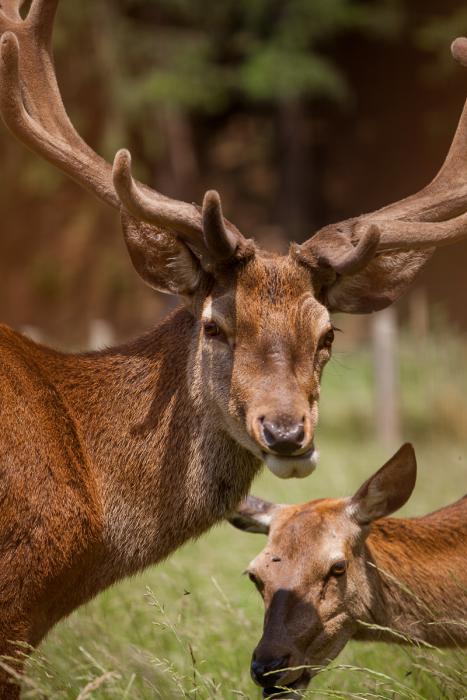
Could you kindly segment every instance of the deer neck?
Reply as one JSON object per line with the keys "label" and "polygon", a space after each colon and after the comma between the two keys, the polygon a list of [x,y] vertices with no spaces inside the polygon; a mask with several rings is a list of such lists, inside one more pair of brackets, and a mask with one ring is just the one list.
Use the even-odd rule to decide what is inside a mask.
{"label": "deer neck", "polygon": [[57,380],[69,406],[96,479],[104,513],[104,540],[114,562],[118,561],[122,576],[137,570],[166,556],[186,540],[200,534],[234,508],[248,490],[253,477],[260,467],[260,462],[219,428],[220,420],[217,410],[203,399],[195,361],[197,338],[194,318],[182,309],[174,313],[152,332],[129,344],[100,353],[64,357],[55,370]]}
{"label": "deer neck", "polygon": [[457,502],[425,517],[409,519],[386,518],[373,524],[371,533],[367,541],[367,567],[370,584],[370,601],[367,607],[366,622],[394,630],[400,636],[364,627],[357,637],[361,639],[377,639],[404,644],[404,637],[421,640],[439,646],[467,645],[467,627],[458,623],[464,618],[467,604],[467,576],[465,566],[465,559],[467,555],[467,497]]}

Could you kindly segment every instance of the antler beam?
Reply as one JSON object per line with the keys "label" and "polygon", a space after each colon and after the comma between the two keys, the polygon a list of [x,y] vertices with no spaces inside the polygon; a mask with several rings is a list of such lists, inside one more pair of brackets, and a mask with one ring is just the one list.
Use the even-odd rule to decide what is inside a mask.
{"label": "antler beam", "polygon": [[[306,259],[312,257],[316,260],[320,260],[340,273],[353,274],[366,264],[373,248],[373,254],[391,251],[425,249],[447,245],[467,237],[467,106],[466,102],[451,146],[445,161],[438,174],[430,184],[414,195],[384,207],[377,211],[325,227],[300,247],[298,253]],[[467,67],[467,38],[457,38],[451,46],[452,55],[460,64]],[[342,257],[346,248],[353,264],[342,267]],[[369,231],[374,231],[376,226],[379,232],[379,241],[375,246],[375,233],[369,238]]]}

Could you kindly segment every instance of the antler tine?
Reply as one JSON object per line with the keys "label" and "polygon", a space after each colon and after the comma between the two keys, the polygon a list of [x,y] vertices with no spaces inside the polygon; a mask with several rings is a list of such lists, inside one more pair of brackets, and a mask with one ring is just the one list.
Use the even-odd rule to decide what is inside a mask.
{"label": "antler tine", "polygon": [[[379,241],[374,253],[402,250],[421,250],[447,245],[467,236],[467,102],[466,102],[448,154],[438,174],[427,186],[415,194],[371,213],[326,227],[318,232],[298,249],[303,258],[324,256],[323,250],[328,246],[332,251],[328,262],[338,272],[336,265],[342,269],[342,264],[331,257],[337,246],[342,252],[346,247],[351,257],[353,251],[358,250],[363,240],[367,240],[368,232],[376,225],[380,232]],[[467,67],[467,38],[458,38],[453,42],[451,49],[453,57],[462,65]],[[346,274],[352,274],[347,270]]]}
{"label": "antler tine", "polygon": [[[451,147],[442,170],[449,167],[457,177],[460,183],[464,185],[465,190],[467,193],[467,101],[466,101]],[[451,49],[452,56],[462,67],[467,67],[467,38],[463,37],[459,37],[452,42]]]}
{"label": "antler tine", "polygon": [[226,227],[222,211],[221,201],[218,192],[214,190],[206,191],[204,198],[202,212],[203,230],[204,238],[207,248],[215,253],[217,261],[222,262],[230,259],[234,256],[239,244],[239,232],[234,233]]}
{"label": "antler tine", "polygon": [[452,42],[451,47],[451,53],[454,59],[458,62],[465,67],[467,67],[467,38],[463,37],[458,37]]}
{"label": "antler tine", "polygon": [[[33,151],[37,151],[46,159],[100,198],[117,208],[120,204],[112,185],[110,166],[85,143],[75,130],[69,119],[62,102],[54,71],[51,44],[52,27],[58,0],[34,0],[27,18],[23,21],[19,15],[21,2],[2,3],[4,13],[0,17],[0,31],[5,31],[1,37],[0,76],[0,112],[7,126],[14,135]],[[15,22],[12,16],[16,10]]]}
{"label": "antler tine", "polygon": [[21,19],[20,10],[23,4],[24,0],[3,0],[0,6],[0,12],[8,19],[13,21],[17,21]]}
{"label": "antler tine", "polygon": [[354,274],[365,267],[374,256],[378,247],[381,235],[378,226],[371,224],[362,234],[356,246],[349,243],[349,239],[342,231],[337,234],[332,227],[322,229],[313,240],[312,248],[306,243],[301,246],[296,246],[295,251],[299,258],[308,263],[315,264],[332,268],[337,274],[344,275]]}
{"label": "antler tine", "polygon": [[[37,144],[41,153],[43,149],[42,142],[44,142],[44,148],[49,140],[41,125],[32,118],[26,110],[21,95],[21,88],[19,70],[19,43],[16,34],[11,31],[7,31],[0,37],[0,76],[2,88],[0,92],[0,109],[3,119],[10,130],[27,145],[33,147]],[[51,142],[46,145],[51,146]]]}
{"label": "antler tine", "polygon": [[[437,175],[427,186],[417,193],[393,204],[388,205],[377,211],[366,215],[359,219],[393,219],[409,221],[423,221],[427,222],[442,221],[462,213],[467,209],[467,101],[466,101],[452,142],[444,162]],[[467,65],[467,38],[459,37],[452,43],[451,50],[453,57],[463,65]],[[386,238],[383,234],[381,244],[385,243]]]}
{"label": "antler tine", "polygon": [[52,38],[54,21],[56,12],[59,2],[59,0],[33,0],[26,21],[35,31],[46,45],[50,44]]}
{"label": "antler tine", "polygon": [[[439,172],[429,185],[415,195],[364,217],[362,221],[357,223],[355,230],[357,237],[369,226],[368,218],[377,223],[381,231],[379,251],[423,249],[448,245],[467,236],[467,101],[466,101],[448,154]],[[467,38],[459,37],[450,45],[453,58],[463,66],[467,68]],[[405,205],[405,216],[392,218],[391,214]]]}
{"label": "antler tine", "polygon": [[123,206],[136,218],[161,227],[167,227],[179,233],[193,243],[198,243],[202,238],[202,220],[201,215],[196,207],[187,203],[172,200],[152,190],[146,189],[134,180],[131,169],[131,153],[125,149],[121,149],[116,154],[113,166],[113,180],[115,188]]}
{"label": "antler tine", "polygon": [[96,157],[92,158],[81,152],[77,153],[69,144],[61,138],[51,136],[27,111],[21,97],[21,89],[19,69],[19,45],[17,37],[13,32],[5,32],[0,39],[0,83],[2,87],[0,91],[0,111],[5,123],[12,133],[27,146],[33,150],[38,152],[45,158],[92,191],[111,203],[118,206],[118,199],[109,192],[107,180],[103,177],[90,180],[84,172],[88,169],[92,172]]}

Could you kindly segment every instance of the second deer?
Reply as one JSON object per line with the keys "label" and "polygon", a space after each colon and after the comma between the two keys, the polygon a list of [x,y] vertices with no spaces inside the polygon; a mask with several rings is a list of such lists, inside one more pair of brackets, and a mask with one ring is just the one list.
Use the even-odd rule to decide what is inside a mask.
{"label": "second deer", "polygon": [[412,493],[416,479],[416,460],[412,446],[404,445],[383,467],[365,482],[351,498],[317,500],[301,505],[281,506],[249,496],[230,520],[233,525],[246,531],[268,534],[267,545],[248,567],[248,574],[264,599],[265,621],[263,635],[253,654],[251,669],[254,680],[263,687],[265,697],[295,698],[299,690],[307,687],[312,677],[337,656],[350,639],[398,643],[425,642],[438,647],[467,646],[467,497],[424,517],[399,519],[386,517],[404,505]]}

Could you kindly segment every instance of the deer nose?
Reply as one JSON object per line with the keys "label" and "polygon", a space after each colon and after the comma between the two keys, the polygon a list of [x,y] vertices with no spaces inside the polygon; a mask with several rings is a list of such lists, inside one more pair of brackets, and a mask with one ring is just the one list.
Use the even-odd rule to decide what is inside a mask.
{"label": "deer nose", "polygon": [[278,682],[283,675],[283,670],[273,673],[277,669],[284,669],[287,667],[288,659],[287,655],[282,657],[269,659],[260,661],[253,659],[251,666],[251,674],[253,679],[256,683],[265,687],[271,687]]}
{"label": "deer nose", "polygon": [[264,443],[270,450],[280,455],[291,455],[303,446],[305,435],[304,421],[296,422],[291,422],[284,420],[272,420],[265,417],[261,421],[261,430]]}

